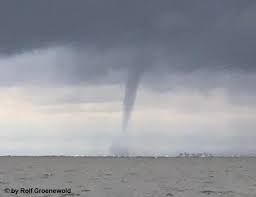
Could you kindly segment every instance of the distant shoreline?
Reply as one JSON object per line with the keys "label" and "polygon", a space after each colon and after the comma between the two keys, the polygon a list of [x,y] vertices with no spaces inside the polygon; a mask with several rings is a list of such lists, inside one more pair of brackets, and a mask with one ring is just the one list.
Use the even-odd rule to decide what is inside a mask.
{"label": "distant shoreline", "polygon": [[248,155],[226,156],[217,155],[215,156],[208,156],[204,157],[196,156],[74,156],[66,155],[68,156],[62,155],[22,155],[0,155],[0,158],[25,158],[23,157],[28,158],[114,158],[112,159],[121,158],[128,158],[135,159],[139,158],[148,159],[160,159],[167,158],[196,158],[201,159],[208,158],[256,158],[256,156],[254,155]]}

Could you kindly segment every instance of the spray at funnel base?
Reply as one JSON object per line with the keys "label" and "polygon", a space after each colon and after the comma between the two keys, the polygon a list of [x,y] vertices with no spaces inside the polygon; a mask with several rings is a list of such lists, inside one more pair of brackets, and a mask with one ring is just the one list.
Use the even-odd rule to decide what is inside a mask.
{"label": "spray at funnel base", "polygon": [[126,157],[130,156],[128,140],[126,135],[124,133],[123,135],[116,137],[112,143],[112,144],[110,148],[110,153],[114,156],[122,157]]}

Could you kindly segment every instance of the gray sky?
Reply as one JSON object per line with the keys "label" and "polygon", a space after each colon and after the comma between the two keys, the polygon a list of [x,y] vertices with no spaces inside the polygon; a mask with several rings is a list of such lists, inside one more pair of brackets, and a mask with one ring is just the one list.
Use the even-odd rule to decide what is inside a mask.
{"label": "gray sky", "polygon": [[[38,2],[31,0],[21,1],[0,1],[0,95],[1,101],[0,124],[1,136],[7,140],[1,154],[109,154],[109,148],[115,136],[121,135],[123,116],[129,120],[129,135],[144,139],[137,144],[144,144],[143,148],[133,144],[134,154],[172,154],[182,150],[192,151],[231,152],[234,145],[234,152],[251,152],[256,150],[254,146],[244,147],[236,140],[230,145],[233,136],[253,137],[256,126],[255,86],[256,80],[256,2],[252,0],[215,0],[172,1],[164,0],[157,1],[149,0],[72,1],[66,0],[53,1],[47,0]],[[32,153],[24,144],[33,144],[31,136],[37,137],[43,148]],[[150,141],[142,138],[149,134],[159,139],[155,151],[147,147]],[[178,136],[183,139],[171,146],[162,140],[167,136]],[[217,147],[217,141],[211,141],[211,135],[222,136],[223,149],[219,150],[211,147]],[[196,146],[199,136],[203,136],[208,140],[203,147]],[[78,147],[71,150],[64,147],[66,137],[70,139],[71,146]],[[50,138],[48,147],[54,146],[52,153],[43,145],[44,140]],[[100,136],[103,140],[94,140]],[[171,148],[175,152],[168,152]],[[186,139],[191,139],[189,144]]]}

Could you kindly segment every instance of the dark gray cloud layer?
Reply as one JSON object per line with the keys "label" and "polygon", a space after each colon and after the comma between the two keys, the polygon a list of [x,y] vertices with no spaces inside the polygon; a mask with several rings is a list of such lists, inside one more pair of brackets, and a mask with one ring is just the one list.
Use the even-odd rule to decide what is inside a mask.
{"label": "dark gray cloud layer", "polygon": [[[73,1],[65,0],[24,1],[6,0],[0,2],[0,51],[2,55],[0,67],[0,85],[11,85],[24,82],[29,83],[69,84],[90,83],[124,83],[124,70],[128,70],[130,78],[127,83],[133,84],[127,88],[127,93],[133,86],[136,92],[137,84],[133,82],[139,81],[144,72],[151,73],[148,76],[155,81],[164,89],[177,84],[182,85],[208,88],[226,85],[236,90],[251,89],[246,82],[250,84],[256,80],[254,76],[256,59],[255,53],[256,49],[256,2],[252,0],[214,0],[195,0],[191,1],[181,0],[162,0],[158,1],[152,0],[111,0],[107,1],[91,0],[86,1],[80,0]],[[50,62],[33,57],[47,52],[40,51],[31,53],[31,62],[19,60],[23,63],[16,63],[14,59],[12,64],[7,62],[16,55],[42,48],[54,48],[59,46],[69,49],[50,54],[50,57],[54,56]],[[171,80],[163,80],[163,72],[171,74]],[[248,80],[242,85],[239,75]],[[193,73],[191,75],[175,74],[177,72]],[[133,103],[132,100],[127,99],[123,102]],[[249,78],[245,76],[250,74]]]}
{"label": "dark gray cloud layer", "polygon": [[64,83],[103,82],[107,83],[114,82],[119,82],[123,80],[118,74],[113,74],[112,71],[119,73],[125,69],[139,75],[144,72],[155,71],[174,73],[174,71],[187,72],[193,72],[199,70],[206,70],[215,75],[220,74],[215,70],[242,73],[250,73],[255,71],[256,55],[256,2],[252,0],[215,0],[195,0],[191,1],[179,0],[173,1],[163,0],[159,1],[151,0],[142,0],[122,1],[118,0],[102,1],[93,0],[85,1],[79,0],[75,1],[63,0],[55,1],[47,0],[38,2],[31,0],[21,1],[0,1],[0,52],[3,56],[18,54],[36,49],[59,46],[67,46],[75,51],[68,60],[67,53],[55,57],[59,60],[57,65],[44,63],[31,65],[1,64],[0,84],[9,84],[23,82],[45,82],[53,84],[59,82]]}
{"label": "dark gray cloud layer", "polygon": [[190,64],[190,68],[193,66],[205,66],[205,64],[218,64],[225,63],[238,65],[246,69],[254,68],[255,60],[254,52],[256,48],[256,24],[255,20],[256,14],[256,3],[251,0],[233,0],[221,1],[203,0],[186,1],[182,0],[170,1],[164,0],[158,1],[148,0],[116,1],[118,0],[102,1],[93,0],[85,1],[69,1],[65,0],[57,1],[52,1],[48,0],[37,2],[31,0],[21,1],[12,1],[1,1],[0,6],[0,48],[3,53],[13,53],[49,45],[68,44],[72,44],[76,46],[86,46],[91,45],[95,46],[100,50],[107,50],[110,48],[122,48],[126,47],[133,48],[163,48],[168,55],[172,56],[172,61],[178,64]]}

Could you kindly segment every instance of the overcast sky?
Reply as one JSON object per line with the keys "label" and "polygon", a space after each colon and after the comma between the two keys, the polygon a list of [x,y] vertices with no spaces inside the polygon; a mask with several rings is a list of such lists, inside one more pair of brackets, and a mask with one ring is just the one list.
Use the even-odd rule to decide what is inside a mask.
{"label": "overcast sky", "polygon": [[[82,155],[109,155],[113,144],[120,136],[133,155],[173,155],[182,152],[209,152],[219,154],[256,153],[256,94],[255,90],[256,78],[256,2],[252,0],[195,0],[191,1],[183,0],[110,0],[106,1],[100,0],[77,1],[63,0],[26,1],[2,0],[0,5],[0,154],[45,155],[49,154]],[[125,137],[122,132],[125,123],[123,119],[127,119],[128,125]]]}

